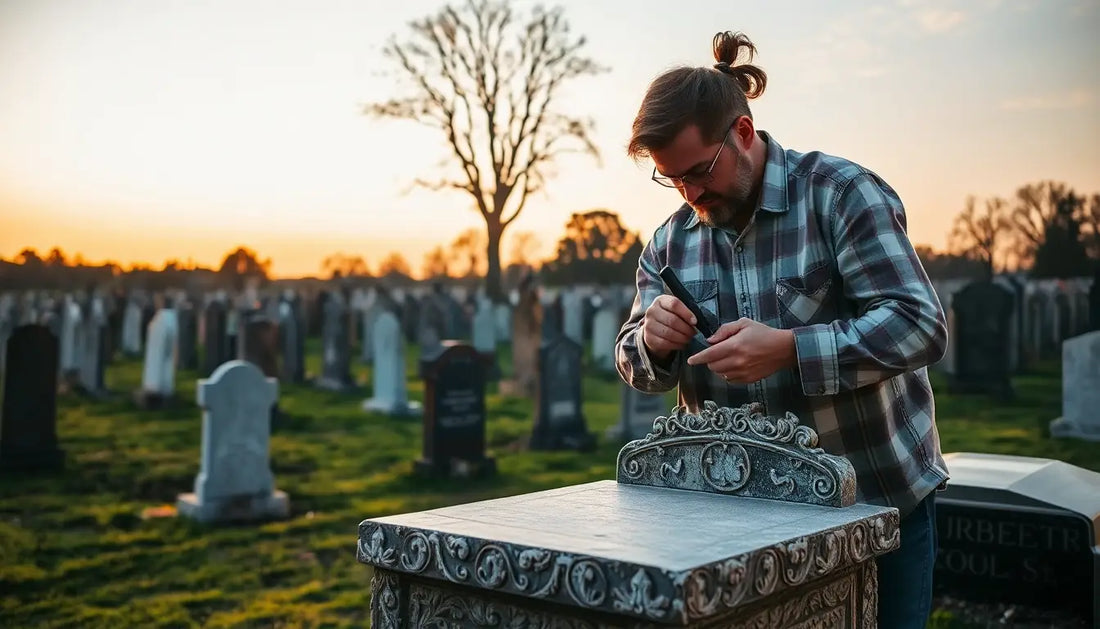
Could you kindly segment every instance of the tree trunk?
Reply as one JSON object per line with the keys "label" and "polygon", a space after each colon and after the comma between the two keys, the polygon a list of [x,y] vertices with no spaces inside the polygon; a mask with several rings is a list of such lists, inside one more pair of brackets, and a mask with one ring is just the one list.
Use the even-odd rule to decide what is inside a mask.
{"label": "tree trunk", "polygon": [[500,257],[500,248],[502,232],[502,228],[498,221],[488,220],[487,225],[487,259],[486,292],[493,303],[500,303],[504,301],[504,295],[502,283],[502,273]]}

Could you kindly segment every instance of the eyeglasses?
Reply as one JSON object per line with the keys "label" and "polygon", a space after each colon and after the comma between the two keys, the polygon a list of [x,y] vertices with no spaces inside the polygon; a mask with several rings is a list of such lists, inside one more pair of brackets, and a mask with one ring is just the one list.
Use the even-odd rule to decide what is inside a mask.
{"label": "eyeglasses", "polygon": [[733,125],[731,124],[722,140],[720,146],[707,170],[703,173],[696,175],[688,174],[678,177],[664,176],[657,173],[655,165],[650,179],[665,187],[681,189],[686,185],[691,185],[697,187],[701,187],[710,183],[713,177],[712,172],[728,138]]}

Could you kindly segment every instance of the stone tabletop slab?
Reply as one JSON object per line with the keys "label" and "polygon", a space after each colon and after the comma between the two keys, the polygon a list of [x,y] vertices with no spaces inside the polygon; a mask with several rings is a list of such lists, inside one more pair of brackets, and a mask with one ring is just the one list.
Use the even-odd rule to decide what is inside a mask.
{"label": "stone tabletop slab", "polygon": [[835,507],[601,481],[546,491],[364,521],[359,528],[359,561],[387,570],[619,614],[628,614],[663,623],[687,624],[864,562],[899,546],[897,510],[865,504]]}

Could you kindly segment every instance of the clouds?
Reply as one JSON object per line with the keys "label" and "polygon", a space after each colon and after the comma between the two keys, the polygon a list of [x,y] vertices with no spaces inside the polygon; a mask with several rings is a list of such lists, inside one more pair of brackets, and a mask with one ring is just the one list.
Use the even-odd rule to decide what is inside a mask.
{"label": "clouds", "polygon": [[950,31],[961,25],[965,21],[967,16],[964,12],[957,10],[950,10],[933,8],[919,11],[915,16],[918,24],[923,28],[925,32],[932,34],[945,33]]}
{"label": "clouds", "polygon": [[1090,90],[1080,88],[1075,89],[1023,97],[1004,99],[999,104],[1000,109],[1008,111],[1060,111],[1085,108],[1093,104],[1096,100],[1095,96]]}

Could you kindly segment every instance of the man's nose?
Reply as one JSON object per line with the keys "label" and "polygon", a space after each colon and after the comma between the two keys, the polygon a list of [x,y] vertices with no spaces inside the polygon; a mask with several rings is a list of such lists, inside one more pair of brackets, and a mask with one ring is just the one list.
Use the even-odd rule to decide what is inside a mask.
{"label": "man's nose", "polygon": [[703,192],[704,188],[700,186],[687,182],[683,182],[680,190],[682,195],[688,203],[694,203]]}

